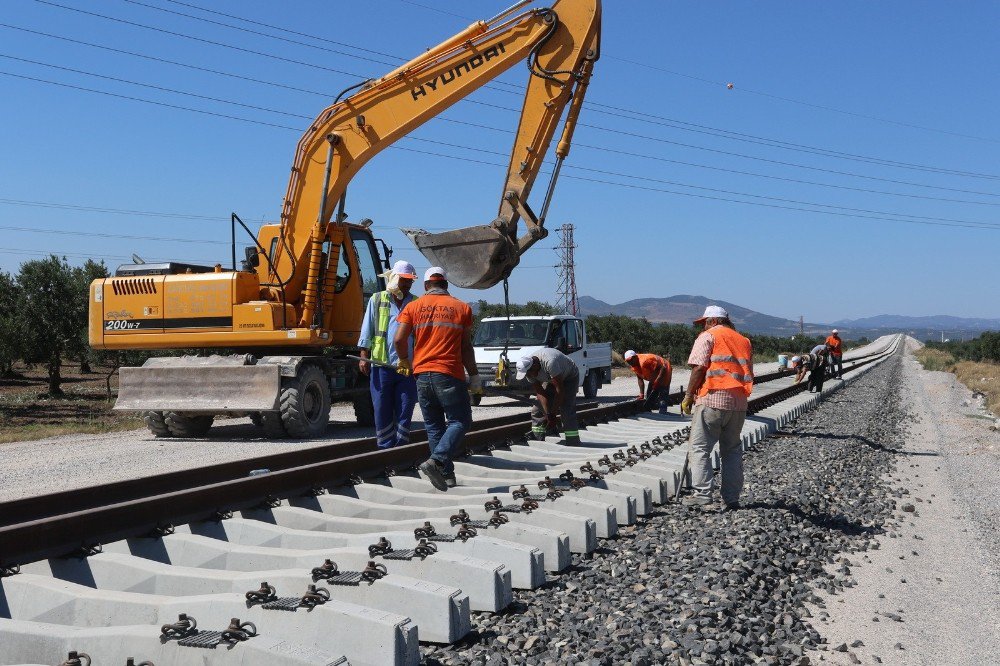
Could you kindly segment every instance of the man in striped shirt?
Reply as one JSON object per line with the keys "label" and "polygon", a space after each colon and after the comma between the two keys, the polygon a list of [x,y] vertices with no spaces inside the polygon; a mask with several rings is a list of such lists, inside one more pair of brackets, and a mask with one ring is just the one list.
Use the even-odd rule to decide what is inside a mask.
{"label": "man in striped shirt", "polygon": [[682,501],[686,506],[706,506],[712,503],[713,475],[711,453],[717,442],[720,450],[721,494],[725,507],[730,510],[738,509],[743,484],[742,429],[746,417],[747,403],[753,384],[752,346],[747,338],[736,332],[725,309],[718,306],[708,306],[703,316],[693,323],[705,326],[695,342],[687,364],[692,368],[689,384],[681,406],[682,413],[692,415],[689,456],[693,494]]}

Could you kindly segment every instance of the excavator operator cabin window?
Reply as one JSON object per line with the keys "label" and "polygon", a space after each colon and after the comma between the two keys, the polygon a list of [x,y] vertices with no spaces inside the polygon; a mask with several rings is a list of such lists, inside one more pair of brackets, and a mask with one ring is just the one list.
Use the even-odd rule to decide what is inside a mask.
{"label": "excavator operator cabin window", "polygon": [[341,244],[339,255],[339,259],[337,263],[337,277],[335,285],[335,292],[340,293],[345,289],[351,277],[351,270],[348,259],[347,248],[345,244]]}
{"label": "excavator operator cabin window", "polygon": [[363,303],[367,303],[372,294],[384,289],[384,280],[379,276],[382,271],[378,253],[371,236],[359,229],[352,229],[350,235],[354,251],[354,255],[362,280]]}

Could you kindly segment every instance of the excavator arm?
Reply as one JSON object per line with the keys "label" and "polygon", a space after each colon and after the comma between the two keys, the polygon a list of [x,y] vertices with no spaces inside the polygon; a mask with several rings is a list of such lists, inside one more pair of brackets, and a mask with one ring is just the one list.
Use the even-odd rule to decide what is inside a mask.
{"label": "excavator arm", "polygon": [[[530,74],[497,217],[492,223],[437,234],[411,229],[404,230],[426,258],[448,269],[451,281],[461,287],[487,288],[506,278],[517,264],[522,253],[546,235],[544,219],[561,163],[566,157],[592,69],[599,54],[601,0],[556,0],[550,8],[524,9],[528,2],[520,2],[491,20],[476,22],[460,33],[377,80],[366,82],[357,92],[325,109],[299,140],[281,216],[279,246],[269,262],[258,267],[262,283],[271,290],[270,298],[302,303],[300,324],[309,325],[323,308],[325,285],[323,273],[343,220],[337,210],[354,175],[380,151],[520,62],[527,62]],[[556,152],[557,164],[543,204],[537,215],[526,202],[566,107],[570,106]],[[518,220],[524,220],[527,231],[518,237]]]}

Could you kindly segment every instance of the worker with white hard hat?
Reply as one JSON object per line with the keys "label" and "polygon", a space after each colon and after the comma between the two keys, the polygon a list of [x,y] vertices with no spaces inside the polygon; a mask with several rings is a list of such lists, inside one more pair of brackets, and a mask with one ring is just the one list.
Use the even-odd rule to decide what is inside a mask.
{"label": "worker with white hard hat", "polygon": [[753,386],[752,346],[749,340],[735,330],[726,309],[711,304],[694,323],[703,326],[703,331],[696,339],[688,361],[692,373],[681,407],[682,413],[692,415],[689,457],[693,494],[681,502],[688,506],[702,507],[712,504],[713,474],[711,452],[718,442],[721,476],[721,497],[726,508],[731,510],[738,509],[743,485],[742,430],[746,415],[747,401]]}
{"label": "worker with white hard hat", "polygon": [[551,348],[542,348],[520,358],[516,368],[516,379],[521,380],[528,380],[535,390],[536,402],[533,406],[530,414],[532,425],[531,438],[543,441],[547,435],[558,436],[560,416],[567,446],[580,444],[579,430],[576,411],[576,397],[580,383],[580,375],[579,368],[572,359],[558,350]]}
{"label": "worker with white hard hat", "polygon": [[[399,315],[399,326],[395,339],[399,356],[397,373],[415,376],[419,403],[423,415],[430,453],[429,459],[417,467],[436,489],[444,491],[457,484],[453,459],[472,420],[470,393],[481,393],[482,386],[475,360],[472,338],[473,317],[470,306],[449,294],[447,272],[443,267],[428,268],[424,275],[424,296],[406,306]],[[412,332],[414,339],[412,359],[405,342]]]}
{"label": "worker with white hard hat", "polygon": [[831,374],[834,374],[836,378],[842,380],[843,370],[843,353],[842,340],[837,329],[833,329],[830,336],[828,336],[825,342],[830,349],[830,358]]}
{"label": "worker with white hard hat", "polygon": [[[666,400],[672,375],[672,368],[668,359],[654,354],[640,354],[632,350],[627,350],[624,355],[624,359],[632,371],[636,374],[639,390],[638,400],[645,400],[644,409],[649,410],[657,407],[661,413],[666,413]],[[648,396],[644,382],[648,382]]]}
{"label": "worker with white hard hat", "polygon": [[[359,363],[360,371],[369,377],[369,386],[374,412],[376,444],[379,449],[386,449],[409,443],[412,416],[417,400],[417,389],[414,377],[402,376],[386,365],[396,365],[399,358],[393,343],[398,327],[398,316],[404,307],[416,298],[411,293],[412,284],[417,276],[413,265],[401,259],[389,270],[381,274],[386,283],[386,290],[373,293],[368,302],[358,343],[360,357],[374,361],[379,365],[373,365],[364,360]],[[413,337],[409,336],[405,342],[408,352],[413,348]]]}

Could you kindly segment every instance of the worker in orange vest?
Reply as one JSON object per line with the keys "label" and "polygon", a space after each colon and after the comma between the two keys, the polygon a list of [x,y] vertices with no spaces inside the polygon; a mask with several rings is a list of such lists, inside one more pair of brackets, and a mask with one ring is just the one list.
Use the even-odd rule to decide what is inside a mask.
{"label": "worker in orange vest", "polygon": [[[625,361],[636,375],[639,389],[638,400],[645,400],[644,408],[648,411],[658,407],[660,413],[666,413],[666,400],[672,375],[672,370],[669,360],[654,354],[639,354],[632,350],[627,350],[624,355]],[[648,393],[644,382],[648,382]]]}
{"label": "worker in orange vest", "polygon": [[721,497],[727,510],[737,510],[743,486],[742,429],[746,415],[748,397],[751,393],[754,379],[751,342],[735,330],[725,309],[718,306],[708,306],[703,315],[693,323],[705,327],[694,343],[688,362],[691,368],[690,379],[680,412],[693,416],[689,438],[689,458],[693,494],[682,501],[684,505],[701,507],[712,504],[713,472],[711,454],[715,444],[719,445],[721,476]]}
{"label": "worker in orange vest", "polygon": [[833,329],[831,335],[824,341],[829,349],[831,373],[835,373],[837,379],[842,379],[843,369],[843,355],[842,342],[837,329]]}

